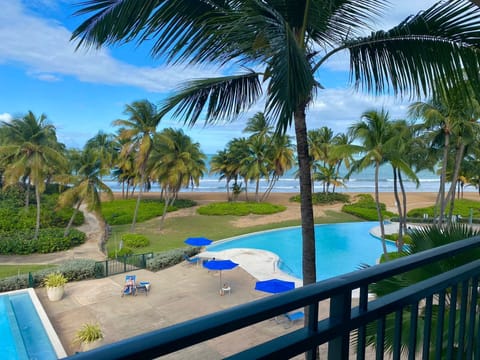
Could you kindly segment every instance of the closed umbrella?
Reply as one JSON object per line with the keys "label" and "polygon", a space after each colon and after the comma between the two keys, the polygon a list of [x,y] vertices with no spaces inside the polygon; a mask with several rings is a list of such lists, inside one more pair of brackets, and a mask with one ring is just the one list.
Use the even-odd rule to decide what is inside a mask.
{"label": "closed umbrella", "polygon": [[213,241],[204,237],[189,237],[191,238],[187,238],[184,242],[189,245],[194,246],[206,246],[211,244],[212,242]]}
{"label": "closed umbrella", "polygon": [[272,294],[285,292],[291,290],[295,288],[295,284],[294,282],[277,279],[274,279],[276,278],[264,281],[257,281],[255,286],[255,290],[257,290],[269,293],[274,293]]}
{"label": "closed umbrella", "polygon": [[222,270],[230,270],[238,266],[238,264],[233,262],[230,260],[211,260],[206,262],[202,265],[209,270],[216,270],[220,272],[220,291],[222,288]]}

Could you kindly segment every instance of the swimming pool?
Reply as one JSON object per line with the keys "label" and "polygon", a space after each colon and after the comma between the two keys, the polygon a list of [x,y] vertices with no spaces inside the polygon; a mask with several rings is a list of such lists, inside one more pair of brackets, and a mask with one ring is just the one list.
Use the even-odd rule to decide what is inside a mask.
{"label": "swimming pool", "polygon": [[1,359],[56,359],[67,356],[37,297],[33,289],[16,291],[0,294],[0,348],[2,353]]}
{"label": "swimming pool", "polygon": [[[322,280],[357,270],[361,264],[374,265],[382,253],[381,239],[371,236],[369,232],[373,227],[378,226],[378,222],[356,222],[354,223],[324,224],[315,226],[317,280]],[[281,229],[246,235],[213,244],[207,247],[207,251],[219,251],[236,248],[247,248],[264,250],[272,252],[280,257],[279,268],[283,271],[302,280],[302,243],[300,226],[285,229]],[[387,242],[387,251],[395,251],[396,247],[393,243]]]}

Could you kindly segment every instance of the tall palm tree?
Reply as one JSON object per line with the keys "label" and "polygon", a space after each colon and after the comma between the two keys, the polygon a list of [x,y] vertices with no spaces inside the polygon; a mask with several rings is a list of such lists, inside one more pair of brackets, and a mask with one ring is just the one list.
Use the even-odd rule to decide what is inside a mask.
{"label": "tall palm tree", "polygon": [[165,218],[168,206],[170,206],[176,198],[181,187],[188,187],[191,181],[198,185],[200,178],[206,170],[205,160],[206,156],[201,152],[199,143],[194,143],[190,137],[184,134],[182,130],[176,130],[168,127],[154,137],[154,145],[150,160],[151,174],[153,178],[157,179],[165,195],[165,204],[162,219],[162,223]]}
{"label": "tall palm tree", "polygon": [[66,184],[73,184],[72,187],[60,194],[58,202],[61,207],[70,206],[75,206],[74,211],[64,232],[64,237],[68,236],[70,229],[82,203],[86,203],[88,211],[99,211],[101,204],[99,190],[106,194],[109,198],[113,198],[113,194],[111,190],[101,179],[101,175],[103,167],[102,162],[98,157],[98,153],[90,151],[86,146],[81,156],[82,164],[76,176],[69,176],[57,178],[57,180],[62,178]]}
{"label": "tall palm tree", "polygon": [[231,200],[230,193],[230,184],[231,180],[235,177],[235,173],[234,173],[229,169],[231,168],[229,160],[229,155],[226,149],[219,151],[214,155],[210,161],[210,172],[213,174],[219,174],[219,180],[226,180],[227,200],[229,201]]}
{"label": "tall palm tree", "polygon": [[360,171],[373,165],[375,170],[374,180],[375,190],[375,199],[381,234],[383,253],[388,257],[385,239],[385,234],[382,210],[381,209],[379,195],[379,171],[380,165],[384,164],[387,160],[387,155],[384,148],[388,148],[388,143],[392,138],[393,134],[388,112],[383,109],[381,111],[371,110],[367,111],[362,114],[362,120],[352,125],[349,130],[353,137],[361,141],[363,148],[363,154],[361,158],[357,160],[353,170]]}
{"label": "tall palm tree", "polygon": [[8,135],[8,139],[6,145],[0,146],[0,163],[5,166],[4,176],[7,185],[17,184],[20,178],[24,177],[28,179],[28,184],[32,183],[35,187],[36,209],[36,223],[34,237],[37,240],[40,227],[41,195],[45,189],[47,176],[51,175],[54,171],[63,172],[66,168],[66,161],[64,156],[61,152],[56,150],[61,148],[57,140],[54,126],[48,123],[46,115],[42,114],[37,118],[33,112],[29,111],[26,115],[21,118],[15,119],[9,123],[3,122],[2,125]]}
{"label": "tall palm tree", "polygon": [[161,117],[155,105],[146,100],[141,100],[125,106],[124,113],[130,117],[127,119],[119,119],[114,121],[113,125],[122,127],[119,133],[119,139],[128,141],[122,147],[120,157],[127,158],[130,154],[134,154],[135,160],[135,166],[140,176],[139,189],[131,227],[131,231],[135,232],[136,221],[141,198],[146,180],[146,175],[147,164],[152,148],[152,141]]}
{"label": "tall palm tree", "polygon": [[[303,248],[303,282],[307,284],[316,282],[315,244],[309,155],[307,141],[306,110],[321,93],[318,69],[333,55],[345,50],[350,53],[352,79],[356,86],[376,93],[391,90],[396,94],[427,94],[438,86],[446,86],[467,77],[478,90],[480,85],[477,49],[480,36],[480,9],[466,1],[442,2],[421,13],[410,17],[389,31],[378,31],[364,37],[365,32],[387,8],[388,0],[353,1],[303,0],[288,2],[273,0],[254,0],[142,1],[118,0],[114,2],[101,0],[85,0],[76,15],[89,16],[73,33],[72,38],[78,41],[78,46],[89,45],[98,46],[137,40],[140,44],[147,40],[152,46],[152,55],[161,55],[173,62],[202,63],[216,63],[233,67],[238,64],[240,73],[209,79],[196,80],[189,83],[165,102],[163,112],[174,111],[174,115],[191,125],[195,124],[201,116],[208,123],[233,120],[260,99],[265,99],[265,116],[276,124],[276,131],[283,133],[293,124],[295,130],[300,176],[301,209]],[[264,71],[245,69],[245,65]],[[262,97],[262,78],[266,94]],[[444,75],[440,83],[434,81]]]}
{"label": "tall palm tree", "polygon": [[104,176],[109,174],[116,160],[118,153],[117,149],[119,145],[115,140],[115,138],[113,134],[106,133],[100,130],[95,136],[91,138],[86,142],[84,150],[96,153],[98,158],[101,163],[101,170],[100,177]]}

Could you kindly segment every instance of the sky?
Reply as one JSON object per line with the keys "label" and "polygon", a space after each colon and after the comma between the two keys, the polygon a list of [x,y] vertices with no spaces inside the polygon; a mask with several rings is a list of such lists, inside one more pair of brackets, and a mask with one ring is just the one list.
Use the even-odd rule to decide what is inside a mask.
{"label": "sky", "polygon": [[[71,148],[82,148],[87,140],[101,131],[113,134],[117,129],[111,125],[114,120],[129,118],[124,113],[125,105],[144,98],[157,105],[183,83],[189,80],[229,74],[230,69],[214,65],[198,67],[166,65],[162,59],[151,59],[148,46],[137,46],[133,44],[97,49],[76,49],[76,43],[70,40],[72,31],[81,23],[82,17],[74,16],[79,0],[0,0],[0,121],[7,121],[31,111],[37,116],[45,113],[49,122],[56,127],[58,140]],[[339,54],[326,63],[318,73],[318,77],[325,89],[319,91],[307,114],[307,127],[311,129],[328,126],[336,133],[345,132],[350,125],[360,120],[362,113],[368,110],[385,108],[393,119],[405,118],[408,103],[387,95],[373,96],[354,91],[348,82],[348,60],[345,54]],[[257,112],[263,110],[261,102],[235,122],[206,126],[200,121],[192,128],[184,126],[182,122],[165,117],[161,120],[158,130],[168,127],[180,128],[196,142],[200,143],[203,152],[210,154],[222,149],[232,138],[244,136],[242,132],[247,119]],[[407,17],[434,4],[434,0],[393,0],[387,15],[378,20],[376,28],[387,30]]]}

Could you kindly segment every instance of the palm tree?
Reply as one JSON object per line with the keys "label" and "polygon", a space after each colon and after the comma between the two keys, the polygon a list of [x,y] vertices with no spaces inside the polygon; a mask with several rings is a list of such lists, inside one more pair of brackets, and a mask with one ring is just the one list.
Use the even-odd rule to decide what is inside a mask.
{"label": "palm tree", "polygon": [[155,105],[146,100],[134,101],[131,105],[126,105],[124,113],[130,117],[125,120],[121,119],[113,121],[113,125],[122,127],[119,134],[119,139],[128,141],[123,145],[120,156],[127,159],[130,154],[134,154],[135,160],[135,166],[140,176],[139,187],[139,191],[137,196],[137,200],[131,227],[133,233],[135,230],[137,216],[142,194],[146,179],[146,175],[147,164],[152,147],[153,136],[160,121],[161,117]]}
{"label": "palm tree", "polygon": [[157,179],[165,195],[165,204],[162,218],[162,222],[164,221],[168,207],[174,202],[181,187],[188,187],[191,181],[198,185],[200,177],[202,177],[206,169],[205,160],[206,156],[201,152],[199,143],[194,143],[189,136],[185,135],[182,130],[175,130],[168,127],[154,137],[154,145],[150,160],[150,172],[153,178]]}
{"label": "palm tree", "polygon": [[98,157],[98,153],[89,151],[87,145],[81,156],[82,164],[76,176],[71,176],[63,177],[64,183],[69,184],[74,183],[72,187],[60,194],[58,202],[61,207],[70,206],[75,205],[74,211],[64,232],[64,237],[68,236],[75,217],[79,210],[81,205],[85,202],[89,211],[99,211],[101,204],[99,190],[105,193],[109,198],[113,198],[113,194],[111,190],[101,179],[101,175],[103,167],[102,162]]}
{"label": "palm tree", "polygon": [[30,110],[26,115],[19,119],[15,119],[9,123],[3,122],[2,125],[8,135],[8,139],[5,146],[0,146],[0,163],[5,166],[4,176],[7,185],[17,184],[20,178],[24,177],[28,179],[28,184],[33,183],[35,188],[36,208],[36,223],[34,239],[37,239],[40,227],[41,195],[45,188],[45,182],[48,176],[55,172],[62,173],[66,166],[66,161],[64,155],[56,149],[62,148],[58,143],[55,132],[55,127],[47,122],[47,117],[43,114],[38,118]]}
{"label": "palm tree", "polygon": [[210,172],[213,174],[219,174],[219,180],[226,179],[227,200],[229,201],[231,200],[230,193],[230,181],[235,177],[235,173],[233,173],[230,170],[229,155],[226,149],[219,151],[214,155],[210,161]]}
{"label": "palm tree", "polygon": [[88,140],[85,145],[84,150],[88,151],[92,151],[96,153],[98,158],[101,163],[101,170],[100,177],[109,174],[116,160],[116,156],[118,155],[118,148],[119,144],[115,140],[114,134],[109,134],[102,131],[99,131],[96,135]]}
{"label": "palm tree", "polygon": [[[477,90],[480,86],[478,55],[476,53],[480,31],[480,9],[466,1],[442,2],[421,13],[410,17],[389,31],[378,31],[364,37],[365,32],[387,8],[388,0],[371,0],[361,1],[300,0],[293,2],[281,2],[270,0],[251,0],[247,1],[213,0],[186,1],[166,0],[160,2],[120,0],[113,2],[101,0],[86,0],[76,15],[89,15],[73,33],[72,39],[78,40],[78,46],[89,45],[98,46],[136,40],[140,43],[148,40],[154,56],[164,55],[170,61],[197,64],[216,63],[245,69],[245,65],[265,71],[246,70],[233,75],[192,81],[165,102],[162,110],[164,114],[170,111],[191,126],[202,117],[208,123],[233,120],[259,100],[265,99],[265,116],[276,125],[276,132],[283,133],[293,124],[295,131],[300,177],[301,209],[303,248],[303,283],[316,283],[315,244],[309,155],[307,141],[306,110],[321,92],[318,69],[333,55],[345,50],[350,52],[352,79],[356,86],[375,93],[391,90],[396,94],[427,94],[438,86],[445,86],[467,78]],[[262,97],[262,82],[267,93]],[[440,83],[434,81],[442,76]]]}
{"label": "palm tree", "polygon": [[385,148],[388,148],[388,143],[392,138],[393,134],[388,112],[383,109],[379,111],[372,110],[362,113],[362,120],[351,126],[349,130],[353,137],[360,140],[363,145],[363,156],[358,160],[354,166],[354,171],[360,171],[368,167],[373,165],[375,169],[374,181],[375,189],[375,199],[378,219],[380,224],[382,246],[385,256],[388,256],[385,239],[385,234],[383,218],[379,196],[379,171],[380,165],[384,164],[387,160],[386,155]]}

